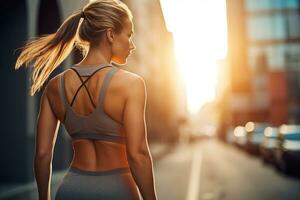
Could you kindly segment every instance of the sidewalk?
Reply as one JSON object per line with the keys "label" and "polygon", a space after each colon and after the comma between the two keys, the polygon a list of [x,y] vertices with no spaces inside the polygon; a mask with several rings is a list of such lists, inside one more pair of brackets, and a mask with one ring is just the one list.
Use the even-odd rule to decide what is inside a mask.
{"label": "sidewalk", "polygon": [[[21,200],[25,199],[30,200],[38,200],[37,196],[37,192],[36,183],[34,182],[29,182],[31,183],[24,184],[20,184],[0,185],[0,199],[11,200]],[[149,146],[154,165],[154,166],[165,156],[172,152],[176,147],[176,145],[172,144],[164,144],[156,142],[151,142],[153,143],[149,143]],[[54,197],[55,192],[61,179],[66,172],[66,170],[62,170],[63,171],[57,171],[52,174],[51,186],[52,190],[52,197]]]}

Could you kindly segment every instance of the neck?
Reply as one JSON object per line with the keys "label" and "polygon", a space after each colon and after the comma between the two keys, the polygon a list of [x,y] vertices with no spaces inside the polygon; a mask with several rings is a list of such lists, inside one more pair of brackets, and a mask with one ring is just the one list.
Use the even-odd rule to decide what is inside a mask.
{"label": "neck", "polygon": [[89,65],[105,63],[111,63],[111,55],[110,48],[100,47],[90,47],[90,48],[87,54],[80,63],[80,64],[85,65]]}

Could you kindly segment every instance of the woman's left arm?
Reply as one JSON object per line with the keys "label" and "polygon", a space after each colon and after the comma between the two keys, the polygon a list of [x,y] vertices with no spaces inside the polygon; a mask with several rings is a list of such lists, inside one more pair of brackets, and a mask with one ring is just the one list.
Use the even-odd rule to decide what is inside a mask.
{"label": "woman's left arm", "polygon": [[52,170],[52,164],[53,152],[55,144],[60,123],[53,111],[50,105],[48,96],[49,90],[48,84],[45,89],[41,98],[40,110],[38,115],[37,124],[37,129],[35,143],[34,168],[34,172],[37,184],[38,192],[39,196],[39,200],[51,200],[51,195],[50,191]]}

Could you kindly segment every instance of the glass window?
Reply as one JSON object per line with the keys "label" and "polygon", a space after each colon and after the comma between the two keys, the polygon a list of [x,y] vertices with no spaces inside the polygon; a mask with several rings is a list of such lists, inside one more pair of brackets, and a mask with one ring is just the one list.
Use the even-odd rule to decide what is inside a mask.
{"label": "glass window", "polygon": [[298,68],[300,68],[300,44],[288,44],[286,49],[285,56],[286,64],[287,68],[293,69]]}
{"label": "glass window", "polygon": [[267,58],[268,62],[268,66],[270,70],[274,70],[283,69],[285,68],[285,53],[286,45],[284,44],[277,44],[275,45],[268,45],[266,48]]}
{"label": "glass window", "polygon": [[294,9],[299,7],[299,0],[285,0],[285,4],[286,8],[289,8]]}
{"label": "glass window", "polygon": [[282,39],[287,38],[286,22],[285,20],[286,16],[280,13],[277,13],[272,16],[270,16],[271,18],[271,23],[270,28],[271,26],[271,36],[269,36],[273,39]]}
{"label": "glass window", "polygon": [[299,12],[295,11],[291,12],[289,12],[287,17],[288,23],[288,29],[289,37],[292,38],[299,38],[300,36],[300,17]]}
{"label": "glass window", "polygon": [[287,48],[285,44],[279,44],[275,45],[269,45],[264,47],[260,47],[254,46],[250,47],[248,53],[248,61],[250,68],[255,69],[261,68],[263,66],[258,66],[263,63],[258,60],[259,59],[261,54],[264,53],[266,57],[266,67],[270,70],[281,70],[285,68],[286,67],[285,56],[285,51]]}
{"label": "glass window", "polygon": [[268,16],[252,16],[248,18],[247,22],[248,37],[249,35],[250,40],[260,40],[269,38],[268,36],[271,28],[270,26],[271,24]]}
{"label": "glass window", "polygon": [[256,69],[256,63],[257,65],[256,59],[257,57],[263,49],[262,48],[254,47],[250,47],[248,50],[248,63],[250,68],[254,70]]}
{"label": "glass window", "polygon": [[246,8],[246,10],[251,11],[263,10],[271,8],[270,7],[270,0],[246,0],[245,4]]}
{"label": "glass window", "polygon": [[276,13],[272,15],[266,15],[250,16],[247,21],[247,28],[248,36],[250,40],[259,40],[280,39],[285,39],[287,36],[287,34],[285,16],[280,13]]}
{"label": "glass window", "polygon": [[286,8],[291,9],[295,9],[299,7],[300,5],[299,0],[246,0],[245,3],[246,10],[251,11],[257,11],[275,9],[284,9]]}
{"label": "glass window", "polygon": [[271,0],[270,3],[270,9],[281,9],[285,7],[285,0]]}
{"label": "glass window", "polygon": [[266,48],[264,47],[250,47],[248,53],[248,61],[249,65],[253,72],[254,71],[258,71],[262,69],[268,69],[268,58],[266,52]]}

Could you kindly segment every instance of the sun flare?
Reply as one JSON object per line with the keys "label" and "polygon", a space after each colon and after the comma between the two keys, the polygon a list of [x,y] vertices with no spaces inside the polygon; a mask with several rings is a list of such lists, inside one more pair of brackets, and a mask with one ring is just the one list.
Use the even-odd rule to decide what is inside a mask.
{"label": "sun flare", "polygon": [[226,57],[227,43],[226,14],[226,4],[225,0],[188,0],[184,1],[164,0],[160,0],[168,30],[173,33],[176,60],[179,66],[180,74],[185,83],[188,107],[188,111],[191,113],[197,113],[201,107],[205,102],[212,101],[215,97],[215,93],[217,81],[217,69],[216,60]]}

